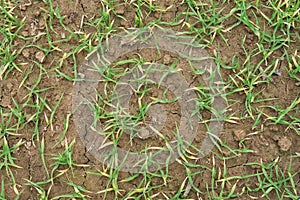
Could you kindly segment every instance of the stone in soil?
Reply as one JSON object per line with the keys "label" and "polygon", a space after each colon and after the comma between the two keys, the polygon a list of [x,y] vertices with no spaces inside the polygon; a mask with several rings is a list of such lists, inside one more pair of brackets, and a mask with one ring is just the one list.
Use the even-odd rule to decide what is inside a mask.
{"label": "stone in soil", "polygon": [[246,136],[246,132],[243,130],[234,130],[233,132],[233,136],[235,141],[239,141],[243,140]]}
{"label": "stone in soil", "polygon": [[10,107],[11,103],[11,97],[7,95],[3,97],[0,101],[0,106],[5,107]]}
{"label": "stone in soil", "polygon": [[10,82],[8,82],[7,85],[6,85],[9,91],[13,91],[12,90],[14,87],[14,85]]}
{"label": "stone in soil", "polygon": [[24,49],[22,50],[22,54],[25,58],[29,58],[30,57],[30,53],[29,49]]}
{"label": "stone in soil", "polygon": [[21,6],[20,4],[20,10],[22,11],[26,11],[27,9],[26,5],[22,4]]}
{"label": "stone in soil", "polygon": [[27,37],[29,36],[29,32],[27,31],[22,31],[21,34],[22,36]]}
{"label": "stone in soil", "polygon": [[124,6],[120,5],[122,6],[118,6],[115,11],[116,11],[117,14],[122,15],[126,12],[125,11],[124,8],[125,10]]}
{"label": "stone in soil", "polygon": [[36,59],[41,63],[44,63],[45,58],[45,54],[41,51],[38,51],[35,55]]}
{"label": "stone in soil", "polygon": [[166,64],[170,64],[171,62],[171,56],[169,55],[165,55],[163,58],[164,63]]}
{"label": "stone in soil", "polygon": [[285,136],[286,137],[282,137],[278,142],[278,146],[279,145],[281,151],[288,151],[291,147],[292,143],[290,139]]}

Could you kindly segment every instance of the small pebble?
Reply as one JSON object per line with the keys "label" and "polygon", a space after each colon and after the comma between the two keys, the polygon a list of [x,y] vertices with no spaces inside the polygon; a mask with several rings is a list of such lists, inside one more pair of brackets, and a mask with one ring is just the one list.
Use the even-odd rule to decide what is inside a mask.
{"label": "small pebble", "polygon": [[243,130],[234,130],[233,133],[234,139],[235,141],[239,141],[243,140],[246,136],[246,132]]}
{"label": "small pebble", "polygon": [[0,101],[0,106],[5,107],[9,107],[10,109],[11,101],[11,97],[7,95],[3,97]]}
{"label": "small pebble", "polygon": [[281,76],[282,74],[282,72],[281,71],[277,69],[277,70],[274,71],[274,74],[278,76]]}
{"label": "small pebble", "polygon": [[140,131],[139,134],[139,135],[141,139],[145,139],[145,138],[149,137],[150,133],[147,129],[144,129]]}
{"label": "small pebble", "polygon": [[37,31],[35,27],[33,25],[29,31],[31,37],[32,36],[36,36],[37,35]]}
{"label": "small pebble", "polygon": [[125,9],[125,7],[121,5],[122,6],[118,6],[115,10],[117,14],[122,15],[125,13],[124,7]]}
{"label": "small pebble", "polygon": [[281,150],[284,151],[288,151],[290,148],[292,144],[291,140],[285,136],[286,137],[281,138],[278,142],[278,146],[279,145]]}
{"label": "small pebble", "polygon": [[45,22],[46,21],[43,20],[39,21],[38,25],[39,27],[39,29],[45,29]]}
{"label": "small pebble", "polygon": [[170,64],[171,62],[171,56],[169,55],[165,55],[163,58],[164,63],[166,64]]}
{"label": "small pebble", "polygon": [[30,57],[30,53],[29,49],[24,49],[22,50],[22,54],[25,58],[29,58]]}
{"label": "small pebble", "polygon": [[44,63],[45,59],[45,55],[42,51],[38,51],[35,55],[36,58],[40,63]]}
{"label": "small pebble", "polygon": [[38,9],[36,12],[35,10],[34,16],[37,17],[40,15],[40,11]]}
{"label": "small pebble", "polygon": [[279,127],[275,125],[274,125],[270,127],[270,130],[276,132],[280,131],[279,130]]}
{"label": "small pebble", "polygon": [[82,79],[86,78],[85,77],[85,74],[84,73],[80,73],[79,71],[78,76]]}
{"label": "small pebble", "polygon": [[128,20],[124,19],[123,18],[120,22],[121,26],[125,27],[129,27],[130,26],[130,22]]}
{"label": "small pebble", "polygon": [[32,145],[31,141],[27,141],[25,144],[25,146],[28,150]]}
{"label": "small pebble", "polygon": [[22,36],[27,37],[29,36],[29,32],[27,31],[22,31],[21,34]]}
{"label": "small pebble", "polygon": [[245,44],[250,45],[254,43],[252,39],[248,38],[247,38],[245,42]]}
{"label": "small pebble", "polygon": [[7,85],[8,90],[11,91],[12,91],[12,90],[14,86],[11,82],[8,82]]}
{"label": "small pebble", "polygon": [[273,140],[278,141],[280,140],[280,137],[278,135],[274,135],[273,138]]}
{"label": "small pebble", "polygon": [[20,10],[22,11],[26,11],[27,8],[26,5],[22,4],[21,6],[20,4]]}

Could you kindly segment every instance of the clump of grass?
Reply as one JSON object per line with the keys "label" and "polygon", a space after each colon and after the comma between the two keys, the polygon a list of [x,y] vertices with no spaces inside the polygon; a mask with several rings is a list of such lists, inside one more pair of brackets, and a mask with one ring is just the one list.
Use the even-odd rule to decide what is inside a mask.
{"label": "clump of grass", "polygon": [[15,61],[18,56],[20,53],[17,49],[14,43],[13,43],[17,37],[24,24],[23,20],[18,19],[14,13],[14,9],[15,9],[14,5],[9,3],[1,3],[0,8],[0,17],[1,15],[0,24],[1,24],[0,31],[0,38],[2,41],[0,45],[0,80],[6,79],[8,75],[11,71],[15,69],[19,71],[21,71],[18,64]]}

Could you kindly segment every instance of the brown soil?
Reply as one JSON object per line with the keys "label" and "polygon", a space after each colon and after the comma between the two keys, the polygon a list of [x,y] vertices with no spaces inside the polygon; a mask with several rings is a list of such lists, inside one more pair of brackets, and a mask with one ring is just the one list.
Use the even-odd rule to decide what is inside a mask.
{"label": "brown soil", "polygon": [[[57,142],[64,128],[64,120],[68,114],[72,113],[72,98],[73,82],[55,76],[55,70],[50,70],[59,64],[63,54],[67,52],[71,46],[77,46],[79,38],[72,37],[72,40],[53,45],[63,50],[50,52],[46,55],[35,47],[30,47],[23,50],[21,55],[17,57],[17,63],[26,63],[21,66],[22,73],[16,70],[12,71],[5,81],[0,81],[0,105],[4,110],[15,106],[12,98],[21,105],[29,91],[24,86],[31,87],[37,80],[40,69],[34,62],[42,63],[44,68],[51,71],[47,75],[43,74],[38,88],[51,88],[40,93],[51,107],[57,103],[62,93],[64,94],[63,98],[53,120],[53,128],[48,125],[45,116],[50,116],[47,109],[41,115],[39,120],[40,142],[43,138],[45,142],[45,157],[47,168],[51,171],[53,162],[51,155],[61,153],[65,150],[64,140],[56,148],[52,148]],[[289,155],[300,151],[300,137],[285,125],[273,125],[269,123],[261,123],[256,128],[252,129],[253,120],[249,119],[236,124],[226,123],[220,139],[233,149],[242,149],[245,145],[254,153],[240,153],[237,157],[226,160],[227,175],[231,176],[255,173],[260,170],[259,165],[244,165],[249,162],[269,163],[279,157],[279,165],[282,170],[286,169],[289,164]],[[66,136],[67,143],[76,140],[73,150],[73,162],[82,165],[87,164],[91,167],[74,167],[73,172],[69,170],[55,180],[50,192],[49,198],[75,191],[72,187],[66,185],[65,181],[69,181],[79,185],[94,193],[87,194],[93,199],[103,199],[105,195],[97,192],[106,189],[107,178],[99,175],[88,173],[106,169],[101,163],[91,156],[80,140],[71,117],[71,121]],[[30,121],[18,135],[8,137],[9,146],[14,146],[21,138],[25,143],[13,155],[16,159],[16,163],[21,169],[12,169],[18,184],[18,190],[22,192],[20,199],[38,199],[38,191],[33,187],[26,184],[28,179],[34,182],[46,180],[48,176],[42,163],[38,147],[37,138],[32,139],[35,122]],[[231,31],[223,34],[228,40],[228,47],[224,42],[221,37],[217,35],[213,43],[207,50],[212,57],[215,49],[219,51],[223,63],[230,64],[232,56],[246,58],[240,44],[245,35],[247,49],[254,49],[257,39],[244,25],[240,25]],[[274,97],[279,99],[268,104],[274,106],[278,104],[284,108],[290,105],[300,92],[300,87],[295,85],[295,80],[289,78],[285,69],[287,62],[283,61],[279,64],[283,75],[273,77],[273,82],[269,84],[259,84],[255,90],[262,91],[261,97]],[[83,15],[87,19],[94,16],[99,17],[100,1],[77,1],[61,0],[54,3],[66,17],[64,21],[71,30],[79,30]],[[33,1],[33,5],[23,6],[15,9],[19,19],[26,17],[21,33],[25,36],[34,36],[45,33],[45,24],[43,20],[49,16],[41,9],[49,9],[42,1]],[[169,166],[169,178],[166,186],[153,190],[153,194],[163,191],[165,195],[171,195],[178,190],[186,177],[184,166],[176,162]],[[170,4],[174,7],[163,13],[154,12],[145,18],[144,24],[161,17],[162,21],[172,21],[178,12],[187,9],[178,1],[174,2],[170,1],[155,1],[161,6],[167,8]],[[115,27],[134,27],[135,12],[133,8],[120,5],[116,12],[125,19],[112,16]],[[206,184],[211,182],[211,172],[204,167],[193,171],[197,173],[194,182],[200,191],[204,191],[202,199],[208,199],[211,192],[207,192]],[[237,113],[242,116],[246,111],[244,93],[236,93],[227,97],[232,105],[230,113]],[[215,167],[221,173],[225,163],[218,158],[219,151],[215,147],[216,154],[211,154],[197,162],[200,166]],[[20,49],[27,44],[37,44],[45,48],[49,46],[45,34],[40,37],[32,37],[27,40],[20,38],[16,39],[14,49]],[[175,123],[179,120],[177,104],[170,104],[168,108],[168,126],[164,130],[166,135],[175,127]],[[155,59],[161,62],[171,62],[176,59],[176,55],[162,54],[157,58],[153,58],[153,52],[142,52],[144,58],[151,61]],[[53,29],[57,32],[51,35],[53,40],[68,37],[69,33],[63,29],[58,21],[54,18]],[[60,71],[72,77],[74,60],[70,57],[62,63]],[[139,176],[133,181],[126,183],[118,183],[120,189],[125,190],[124,194],[134,189],[143,177]],[[157,139],[143,139],[135,138],[133,145],[137,151],[146,144],[157,143]],[[199,124],[199,132],[193,144],[199,148],[202,143],[206,129],[204,124]],[[254,176],[249,183],[242,181],[238,182],[237,187],[240,192],[246,184],[251,187],[257,186],[257,180]],[[13,199],[16,195],[11,185],[5,185],[5,193],[8,199]],[[88,53],[86,49],[76,55],[78,67]],[[91,27],[84,24],[81,29],[87,35],[96,31]],[[299,157],[294,162],[292,168],[294,173],[300,171]],[[222,74],[225,81],[230,79],[231,70],[223,69]],[[225,21],[224,28],[236,22],[235,17],[231,17]],[[159,178],[153,178],[151,182],[153,186],[163,184],[163,180]],[[26,115],[30,118],[37,111],[26,107]],[[198,199],[195,191],[191,190],[186,196],[191,199]],[[4,168],[0,172],[2,180],[9,182]],[[300,194],[300,173],[294,180]],[[130,173],[120,172],[119,176],[120,180],[129,177]],[[228,3],[223,13],[228,13],[235,3]],[[162,95],[163,90],[152,91],[152,95],[158,97]],[[226,183],[226,191],[230,191],[233,186],[234,181]],[[223,156],[233,156],[227,149],[222,147]],[[30,74],[22,87],[18,88],[26,73]],[[110,199],[115,198],[115,192],[109,192],[105,198]],[[125,149],[130,137],[125,134],[123,144]],[[202,114],[204,119],[209,119],[210,113],[204,110]],[[265,112],[272,116],[277,114],[266,107]],[[185,30],[181,26],[171,27],[175,30]],[[291,45],[291,51],[299,50],[299,47]],[[244,195],[236,199],[249,199],[248,195]],[[217,194],[220,190],[221,184],[214,189]],[[47,192],[51,183],[43,186]],[[262,200],[261,193],[256,193],[256,197]],[[257,62],[260,58],[253,57],[253,63]],[[262,122],[266,121],[267,116],[262,116]],[[29,103],[33,103],[36,97],[32,97]],[[155,198],[165,198],[162,194]],[[98,44],[95,38],[93,45]],[[167,95],[172,99],[172,93]],[[61,166],[59,170],[66,169]],[[278,54],[283,53],[278,49]],[[137,101],[133,97],[132,102]],[[148,8],[143,8],[144,12]]]}

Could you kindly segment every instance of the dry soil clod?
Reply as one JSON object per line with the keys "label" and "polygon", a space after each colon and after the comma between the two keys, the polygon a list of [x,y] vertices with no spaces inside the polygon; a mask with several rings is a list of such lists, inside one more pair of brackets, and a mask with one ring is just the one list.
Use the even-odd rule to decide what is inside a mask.
{"label": "dry soil clod", "polygon": [[45,59],[45,55],[42,51],[38,51],[35,55],[36,58],[40,63],[44,63]]}
{"label": "dry soil clod", "polygon": [[169,55],[165,55],[163,59],[164,63],[166,64],[170,64],[171,62],[171,56]]}
{"label": "dry soil clod", "polygon": [[6,86],[7,86],[8,90],[11,92],[12,91],[14,87],[13,83],[9,82],[8,82]]}
{"label": "dry soil clod", "polygon": [[27,8],[25,4],[21,4],[23,5],[20,5],[20,10],[22,11],[26,11]]}
{"label": "dry soil clod", "polygon": [[24,31],[22,31],[21,34],[22,36],[27,37],[29,36],[29,32],[26,30]]}
{"label": "dry soil clod", "polygon": [[9,107],[10,109],[11,101],[11,97],[7,95],[3,97],[0,101],[0,106],[5,107]]}
{"label": "dry soil clod", "polygon": [[246,136],[246,132],[243,130],[234,130],[233,132],[233,136],[235,141],[239,141],[243,140]]}
{"label": "dry soil clod", "polygon": [[125,8],[122,4],[121,6],[118,6],[115,11],[116,11],[117,14],[122,15],[125,13]]}
{"label": "dry soil clod", "polygon": [[22,54],[25,58],[29,58],[30,57],[30,53],[29,49],[24,49],[22,50]]}
{"label": "dry soil clod", "polygon": [[285,136],[286,137],[281,137],[283,138],[279,139],[278,144],[280,148],[281,151],[285,151],[285,152],[289,150],[291,147],[292,143],[290,139]]}

